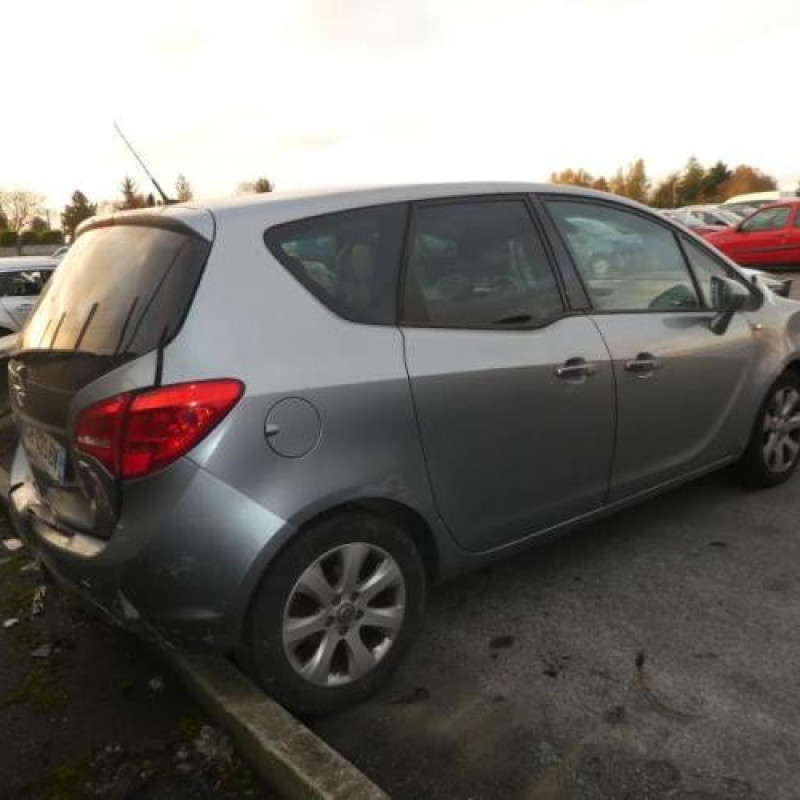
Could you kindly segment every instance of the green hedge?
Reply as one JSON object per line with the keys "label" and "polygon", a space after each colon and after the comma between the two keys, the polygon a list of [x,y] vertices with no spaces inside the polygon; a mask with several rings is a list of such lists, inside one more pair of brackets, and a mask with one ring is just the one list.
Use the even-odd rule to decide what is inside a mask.
{"label": "green hedge", "polygon": [[64,236],[61,230],[54,229],[50,230],[46,230],[39,233],[39,240],[41,244],[52,244],[56,245],[64,243]]}
{"label": "green hedge", "polygon": [[[53,229],[39,232],[28,230],[22,232],[21,237],[22,246],[47,245],[56,245],[63,244],[64,240],[64,236],[61,230]],[[17,235],[14,231],[8,230],[2,230],[0,233],[0,247],[9,247],[16,246],[17,242]]]}

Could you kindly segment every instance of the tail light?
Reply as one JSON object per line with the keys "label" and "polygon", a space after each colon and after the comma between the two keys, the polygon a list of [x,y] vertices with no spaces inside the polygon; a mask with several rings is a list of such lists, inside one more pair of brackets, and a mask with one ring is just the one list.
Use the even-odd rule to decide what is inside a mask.
{"label": "tail light", "polygon": [[114,475],[123,478],[142,477],[171,463],[197,445],[230,411],[242,395],[244,387],[240,381],[225,379],[167,386],[141,393],[124,393],[101,401],[81,411],[76,424],[75,448],[94,457]]}

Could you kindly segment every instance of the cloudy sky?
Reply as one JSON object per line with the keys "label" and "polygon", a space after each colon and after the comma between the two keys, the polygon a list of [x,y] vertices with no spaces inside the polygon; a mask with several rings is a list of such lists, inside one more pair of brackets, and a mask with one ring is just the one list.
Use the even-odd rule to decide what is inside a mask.
{"label": "cloudy sky", "polygon": [[280,188],[335,184],[464,179],[545,180],[553,169],[579,165],[598,175],[643,156],[651,175],[659,176],[680,167],[689,156],[755,164],[793,186],[800,175],[800,113],[796,100],[800,5],[796,0],[310,0],[213,1],[141,0],[129,3],[41,0],[3,7],[4,110],[0,127],[0,186],[29,188],[46,194],[51,207],[61,206],[75,187],[98,199],[112,199],[124,174],[132,174],[146,192],[145,179],[111,129],[116,119],[163,182],[171,187],[179,171],[187,175],[199,197],[231,194],[239,182],[265,174]]}

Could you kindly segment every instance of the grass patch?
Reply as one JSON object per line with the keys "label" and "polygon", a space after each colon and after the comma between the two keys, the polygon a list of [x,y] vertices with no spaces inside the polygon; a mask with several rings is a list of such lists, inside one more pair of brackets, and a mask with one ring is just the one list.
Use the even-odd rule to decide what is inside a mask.
{"label": "grass patch", "polygon": [[87,796],[87,787],[94,775],[93,766],[88,758],[54,768],[40,781],[22,789],[18,797],[34,800],[84,800]]}
{"label": "grass patch", "polygon": [[59,685],[58,675],[51,669],[47,669],[36,665],[27,676],[22,686],[11,695],[6,705],[25,705],[30,707],[38,713],[48,714],[63,710],[68,706],[69,696]]}

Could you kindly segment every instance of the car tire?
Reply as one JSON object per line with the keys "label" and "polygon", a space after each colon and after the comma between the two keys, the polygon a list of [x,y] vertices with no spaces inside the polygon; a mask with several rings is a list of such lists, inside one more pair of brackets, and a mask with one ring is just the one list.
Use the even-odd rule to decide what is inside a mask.
{"label": "car tire", "polygon": [[391,675],[412,639],[424,609],[426,590],[426,572],[419,552],[410,537],[393,522],[363,511],[327,517],[303,530],[275,559],[261,582],[250,605],[246,626],[244,660],[247,669],[271,696],[287,708],[299,714],[315,716],[333,713],[358,703],[377,691]]}
{"label": "car tire", "polygon": [[15,332],[11,330],[3,327],[0,327],[0,338],[10,335],[14,333]]}
{"label": "car tire", "polygon": [[800,376],[787,370],[773,385],[762,403],[756,418],[749,443],[739,463],[740,474],[747,484],[757,487],[766,488],[777,486],[785,482],[793,474],[800,460]]}

